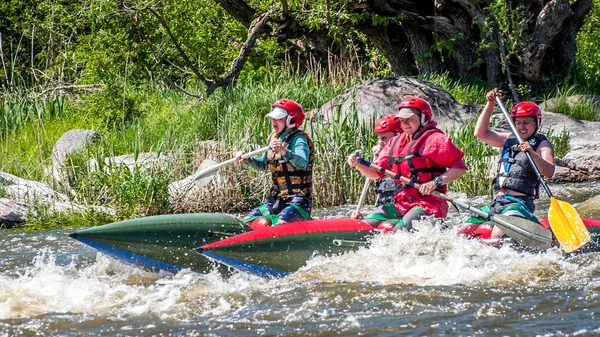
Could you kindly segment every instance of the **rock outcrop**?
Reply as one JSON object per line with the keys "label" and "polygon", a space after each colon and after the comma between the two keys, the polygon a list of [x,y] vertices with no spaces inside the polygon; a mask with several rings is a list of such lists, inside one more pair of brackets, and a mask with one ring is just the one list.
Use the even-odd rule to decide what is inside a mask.
{"label": "rock outcrop", "polygon": [[435,118],[441,128],[446,129],[466,124],[475,118],[479,107],[470,105],[461,105],[446,91],[428,82],[407,77],[385,77],[364,82],[346,90],[330,101],[324,104],[321,108],[310,113],[310,117],[318,122],[329,123],[335,120],[342,120],[345,116],[355,114],[364,122],[376,121],[379,117],[389,114],[397,113],[397,108],[400,102],[406,97],[413,96],[424,98],[431,104]]}
{"label": "rock outcrop", "polygon": [[27,215],[31,212],[31,208],[26,204],[17,202],[6,198],[0,198],[0,228],[10,228],[21,225],[25,223]]}

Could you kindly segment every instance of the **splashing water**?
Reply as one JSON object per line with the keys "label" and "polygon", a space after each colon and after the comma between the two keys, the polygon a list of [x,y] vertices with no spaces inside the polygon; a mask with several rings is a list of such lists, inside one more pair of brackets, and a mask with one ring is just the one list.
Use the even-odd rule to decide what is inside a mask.
{"label": "splashing water", "polygon": [[496,335],[570,335],[600,332],[594,319],[599,306],[600,282],[598,252],[565,259],[557,249],[535,254],[517,251],[509,247],[496,248],[457,236],[452,230],[441,230],[432,220],[423,220],[415,233],[399,232],[375,237],[370,247],[332,257],[315,257],[298,271],[283,279],[269,280],[240,273],[225,277],[216,271],[206,274],[183,271],[176,274],[144,272],[112,260],[68,239],[66,230],[32,233],[3,232],[0,249],[3,258],[0,272],[0,336],[34,335],[73,336],[186,336],[327,335],[342,331],[346,334],[469,335],[475,334]]}

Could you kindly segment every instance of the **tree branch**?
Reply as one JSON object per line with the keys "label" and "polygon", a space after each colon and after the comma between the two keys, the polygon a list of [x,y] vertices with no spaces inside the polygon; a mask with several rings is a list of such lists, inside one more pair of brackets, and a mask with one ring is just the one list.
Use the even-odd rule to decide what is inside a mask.
{"label": "tree branch", "polygon": [[251,7],[243,0],[214,0],[220,4],[223,9],[230,15],[245,26],[249,27],[253,20],[256,15],[256,11]]}
{"label": "tree branch", "polygon": [[158,66],[162,76],[168,83],[178,90],[188,95],[196,98],[200,100],[204,99],[203,95],[199,95],[188,91],[183,88],[175,83],[168,75],[164,70],[162,63],[160,61],[153,44],[151,43],[141,27],[137,18],[137,14],[132,17],[133,22],[140,34],[141,39],[147,45],[151,52],[156,65]]}
{"label": "tree branch", "polygon": [[265,27],[271,16],[276,10],[269,10],[254,20],[250,26],[247,39],[241,48],[238,57],[233,61],[231,66],[225,74],[208,86],[206,90],[206,95],[210,95],[216,88],[228,85],[234,81],[239,75],[258,37],[262,32],[264,27]]}

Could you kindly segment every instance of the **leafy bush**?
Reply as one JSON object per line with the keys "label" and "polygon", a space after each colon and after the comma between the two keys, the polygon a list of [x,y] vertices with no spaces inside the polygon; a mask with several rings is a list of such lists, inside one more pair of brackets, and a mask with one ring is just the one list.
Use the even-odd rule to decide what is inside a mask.
{"label": "leafy bush", "polygon": [[555,134],[555,129],[548,129],[545,134],[554,147],[554,154],[556,158],[561,158],[565,156],[569,149],[570,133],[564,129],[558,134]]}
{"label": "leafy bush", "polygon": [[600,48],[597,47],[600,45],[600,34],[597,33],[600,31],[600,0],[593,0],[593,6],[591,11],[585,19],[585,23],[577,36],[577,55],[575,61],[576,72],[578,83],[587,88],[590,92],[594,92],[598,93],[600,89]]}

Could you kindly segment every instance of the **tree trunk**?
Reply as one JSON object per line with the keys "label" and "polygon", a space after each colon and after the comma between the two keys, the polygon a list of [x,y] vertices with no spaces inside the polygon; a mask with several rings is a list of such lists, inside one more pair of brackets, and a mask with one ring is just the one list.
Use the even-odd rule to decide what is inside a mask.
{"label": "tree trunk", "polygon": [[563,23],[564,27],[553,46],[558,52],[553,55],[560,57],[553,60],[553,64],[557,64],[561,67],[556,70],[561,70],[570,65],[574,62],[577,52],[576,37],[584,23],[584,19],[591,10],[593,5],[592,0],[579,0],[572,4],[571,7],[572,15]]}
{"label": "tree trunk", "polygon": [[540,84],[541,76],[540,70],[542,67],[545,54],[548,48],[560,33],[563,23],[570,15],[569,0],[556,0],[548,2],[541,12],[538,15],[534,30],[528,43],[523,52],[520,66],[519,73],[525,81],[534,84]]}
{"label": "tree trunk", "polygon": [[216,0],[216,2],[220,4],[222,8],[226,11],[238,21],[243,24],[247,27],[249,27],[255,17],[256,13],[255,9],[251,7],[243,0]]}
{"label": "tree trunk", "polygon": [[397,75],[417,75],[417,70],[411,53],[407,46],[408,42],[400,26],[396,25],[389,25],[384,27],[378,26],[364,25],[357,28],[363,33],[368,36],[369,40],[373,42],[374,46],[384,55],[390,65],[392,72]]}
{"label": "tree trunk", "polygon": [[433,50],[431,39],[430,35],[425,33],[417,26],[412,23],[406,22],[402,22],[402,26],[407,37],[416,66],[420,75],[435,73],[442,73],[442,63],[439,54]]}

